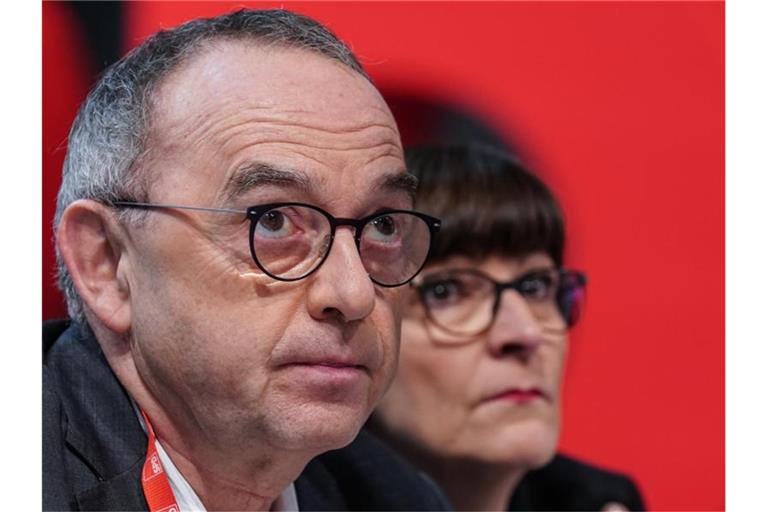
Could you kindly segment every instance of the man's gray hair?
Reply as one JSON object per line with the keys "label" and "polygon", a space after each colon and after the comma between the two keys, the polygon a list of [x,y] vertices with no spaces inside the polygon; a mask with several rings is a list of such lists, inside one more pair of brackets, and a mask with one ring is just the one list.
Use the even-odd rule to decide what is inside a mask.
{"label": "man's gray hair", "polygon": [[[231,40],[253,41],[258,44],[304,49],[337,60],[369,80],[368,76],[349,48],[331,32],[313,19],[284,10],[243,10],[211,18],[193,20],[175,28],[158,32],[105,71],[80,108],[69,135],[68,144],[54,222],[54,233],[64,211],[71,203],[79,199],[92,199],[108,204],[121,200],[146,201],[150,178],[137,170],[139,163],[149,150],[147,140],[150,128],[153,92],[166,76],[214,41]],[[82,303],[57,248],[58,284],[65,295],[70,318],[85,323]]]}

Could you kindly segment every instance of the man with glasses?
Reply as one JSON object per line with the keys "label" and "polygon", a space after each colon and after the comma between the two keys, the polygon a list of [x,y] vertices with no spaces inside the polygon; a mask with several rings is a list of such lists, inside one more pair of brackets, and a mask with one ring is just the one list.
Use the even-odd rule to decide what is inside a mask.
{"label": "man with glasses", "polygon": [[439,220],[411,210],[416,179],[406,173],[398,131],[386,105],[351,52],[319,23],[286,11],[241,11],[159,32],[105,72],[79,112],[71,132],[55,220],[61,286],[67,296],[71,325],[48,326],[44,356],[44,509],[157,509],[161,510],[436,509],[445,504],[430,483],[366,435],[357,433],[392,379],[397,360],[402,288],[423,266]]}

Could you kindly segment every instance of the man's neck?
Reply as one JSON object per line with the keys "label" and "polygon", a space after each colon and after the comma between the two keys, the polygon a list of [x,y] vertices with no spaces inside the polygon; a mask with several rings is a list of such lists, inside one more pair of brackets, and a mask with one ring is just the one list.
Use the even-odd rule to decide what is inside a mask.
{"label": "man's neck", "polygon": [[[235,480],[229,475],[222,478],[220,473],[201,468],[182,454],[173,450],[168,444],[166,451],[176,467],[194,490],[207,510],[269,510],[285,488],[291,483],[289,482],[277,492],[267,491],[269,494],[254,484],[263,479],[262,475],[251,474],[245,484],[242,479]],[[271,473],[263,476],[272,477]]]}
{"label": "man's neck", "polygon": [[[296,479],[313,454],[297,453],[260,446],[252,437],[237,446],[231,446],[216,439],[214,443],[207,440],[203,433],[188,429],[181,433],[176,424],[190,425],[195,423],[188,421],[174,421],[154,403],[142,406],[150,418],[156,435],[172,462],[194,490],[207,510],[269,510],[272,504],[289,485]],[[138,404],[143,401],[136,397]]]}
{"label": "man's neck", "polygon": [[161,405],[148,389],[138,374],[130,356],[116,352],[109,353],[111,347],[102,343],[102,347],[113,370],[123,386],[139,407],[148,415],[157,438],[178,470],[188,482],[208,510],[267,510],[280,495],[298,476],[315,453],[286,450],[260,443],[257,435],[236,435],[227,431],[228,425],[221,425],[221,431],[205,431],[198,420],[183,404],[173,403]]}

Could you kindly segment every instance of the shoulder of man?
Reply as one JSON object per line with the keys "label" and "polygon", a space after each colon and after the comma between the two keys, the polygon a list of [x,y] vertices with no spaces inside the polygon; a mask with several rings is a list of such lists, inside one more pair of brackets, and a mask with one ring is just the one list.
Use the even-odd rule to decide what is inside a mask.
{"label": "shoulder of man", "polygon": [[77,325],[59,321],[43,323],[43,429],[42,472],[43,510],[66,510],[147,509],[139,482],[141,464],[146,447],[146,438],[135,416],[130,401],[106,362],[95,339]]}
{"label": "shoulder of man", "polygon": [[539,469],[529,472],[520,483],[510,503],[509,510],[600,510],[611,504],[619,504],[629,510],[646,510],[639,489],[629,476],[604,469],[558,453],[551,462]]}
{"label": "shoulder of man", "polygon": [[363,429],[351,444],[346,447],[320,455],[311,461],[296,483],[296,487],[300,510],[450,510],[451,506],[437,485],[423,473],[414,468],[382,442]]}
{"label": "shoulder of man", "polygon": [[[106,509],[147,509],[138,482],[146,441],[127,397],[105,361],[96,341],[78,326],[60,322],[43,324],[43,510]],[[300,510],[449,510],[448,502],[433,482],[410,466],[370,434],[362,431],[349,446],[322,455],[312,460],[295,483]]]}

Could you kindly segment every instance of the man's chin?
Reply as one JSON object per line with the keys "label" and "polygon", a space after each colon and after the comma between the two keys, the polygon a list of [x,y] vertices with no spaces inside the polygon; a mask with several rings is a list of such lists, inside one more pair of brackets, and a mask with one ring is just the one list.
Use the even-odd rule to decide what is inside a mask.
{"label": "man's chin", "polygon": [[291,364],[281,367],[275,380],[275,387],[278,393],[292,399],[292,404],[326,404],[334,404],[354,406],[363,402],[367,399],[372,383],[370,374],[362,366],[333,366],[322,364]]}
{"label": "man's chin", "polygon": [[318,454],[327,451],[341,448],[352,442],[362,427],[369,414],[368,408],[359,405],[353,406],[346,404],[330,403],[332,404],[315,403],[298,405],[293,413],[278,425],[273,425],[281,430],[278,435],[282,438],[282,444],[285,449],[300,451],[310,451]]}

